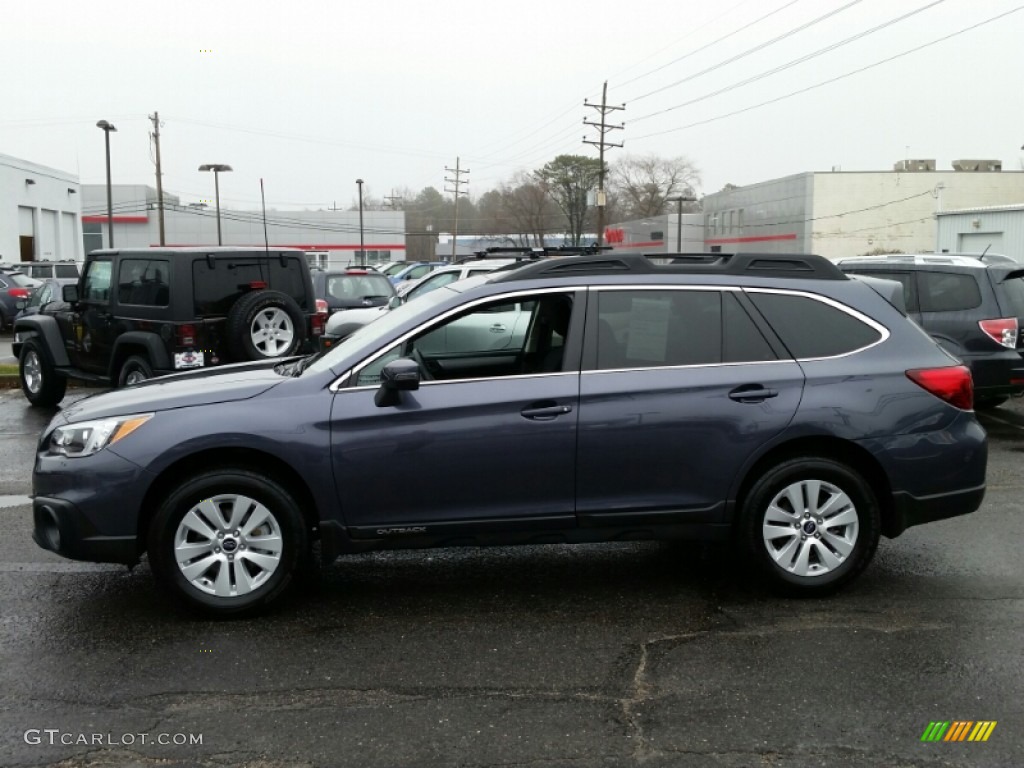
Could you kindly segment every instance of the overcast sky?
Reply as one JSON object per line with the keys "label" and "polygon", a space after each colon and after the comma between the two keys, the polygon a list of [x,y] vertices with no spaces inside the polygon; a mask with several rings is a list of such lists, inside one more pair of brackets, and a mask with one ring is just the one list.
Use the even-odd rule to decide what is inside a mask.
{"label": "overcast sky", "polygon": [[113,183],[154,185],[147,114],[160,111],[165,188],[188,202],[212,198],[213,179],[196,171],[200,163],[230,163],[235,172],[220,176],[223,205],[258,208],[261,176],[270,208],[349,206],[356,197],[356,177],[365,179],[364,192],[379,198],[401,188],[444,187],[445,168],[461,157],[474,198],[521,170],[534,170],[560,153],[597,154],[580,139],[597,137],[582,121],[598,117],[583,101],[600,101],[601,83],[608,80],[608,103],[627,106],[609,117],[626,128],[610,132],[610,163],[628,153],[690,158],[702,173],[701,193],[811,170],[886,170],[903,157],[936,159],[940,170],[959,158],[999,158],[1007,169],[1020,170],[1024,156],[1024,6],[1020,0],[634,0],[472,0],[357,2],[353,0],[183,0],[162,4],[113,0],[4,1],[0,43],[0,152],[78,174],[83,184],[104,182],[103,134],[94,123],[107,118],[119,129],[112,137]]}

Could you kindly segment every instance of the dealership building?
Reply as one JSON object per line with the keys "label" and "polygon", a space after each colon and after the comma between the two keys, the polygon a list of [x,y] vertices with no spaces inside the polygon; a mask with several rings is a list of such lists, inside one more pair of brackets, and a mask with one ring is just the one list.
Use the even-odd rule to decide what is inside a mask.
{"label": "dealership building", "polygon": [[[992,253],[1003,254],[1024,264],[1024,202],[1013,205],[977,207],[944,211],[938,214],[938,250],[948,252]],[[1024,201],[1023,196],[1018,199]]]}
{"label": "dealership building", "polygon": [[869,172],[807,172],[741,187],[731,187],[704,197],[704,250],[713,251],[745,249],[769,252],[817,253],[833,260],[878,251],[918,252],[935,250],[939,240],[936,215],[948,210],[1020,204],[1024,199],[1024,171],[1002,171],[999,160],[959,160],[948,170],[935,170],[935,160],[908,160],[897,163],[893,171]]}
{"label": "dealership building", "polygon": [[[219,219],[220,241],[226,246],[257,247],[290,247],[325,253],[327,264],[363,263],[376,264],[405,259],[405,215],[403,211],[364,210],[361,224],[359,211],[342,210],[290,211],[267,210],[265,218],[262,212],[221,207]],[[136,248],[160,245],[160,218],[156,189],[143,185],[114,185],[112,189],[113,238],[114,246]],[[182,205],[178,197],[165,193],[163,211],[164,243],[169,246],[199,246],[218,244],[218,215],[215,207],[202,204]],[[82,185],[82,222],[86,253],[109,245],[106,185]],[[365,261],[359,257],[361,234],[365,249]]]}
{"label": "dealership building", "polygon": [[82,232],[80,220],[81,188],[75,175],[5,155],[0,155],[0,261],[18,261],[70,259],[82,259]]}

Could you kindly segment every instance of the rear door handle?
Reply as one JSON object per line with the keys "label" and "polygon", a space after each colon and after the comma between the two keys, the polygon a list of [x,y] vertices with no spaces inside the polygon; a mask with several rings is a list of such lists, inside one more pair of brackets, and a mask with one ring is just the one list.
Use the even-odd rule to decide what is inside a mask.
{"label": "rear door handle", "polygon": [[777,396],[779,391],[771,389],[764,388],[759,385],[745,386],[738,387],[729,392],[728,397],[734,401],[745,403],[757,403]]}
{"label": "rear door handle", "polygon": [[567,414],[572,411],[572,407],[568,405],[551,405],[547,406],[528,407],[521,410],[521,415],[525,418],[535,420],[551,420],[559,416]]}

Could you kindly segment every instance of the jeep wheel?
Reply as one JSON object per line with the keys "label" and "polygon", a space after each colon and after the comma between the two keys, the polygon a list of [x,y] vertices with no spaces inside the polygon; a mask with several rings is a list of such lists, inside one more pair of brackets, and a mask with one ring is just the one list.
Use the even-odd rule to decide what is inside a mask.
{"label": "jeep wheel", "polygon": [[248,294],[239,299],[228,314],[227,327],[230,348],[236,360],[261,360],[288,356],[297,353],[306,336],[305,319],[300,308],[292,298],[282,292],[266,290]]}
{"label": "jeep wheel", "polygon": [[23,343],[19,358],[19,372],[22,389],[26,397],[33,406],[44,407],[54,407],[64,398],[67,382],[66,378],[57,374],[47,360],[40,342],[31,337]]}
{"label": "jeep wheel", "polygon": [[850,467],[832,460],[804,457],[787,460],[768,470],[753,486],[744,503],[741,534],[747,552],[778,586],[793,594],[810,596],[834,591],[857,576],[872,559],[880,537],[880,511],[873,493],[862,477]]}
{"label": "jeep wheel", "polygon": [[141,356],[133,355],[126,360],[121,367],[118,377],[118,387],[122,387],[129,386],[140,383],[153,377],[153,371],[147,359]]}
{"label": "jeep wheel", "polygon": [[308,531],[297,504],[285,488],[268,478],[243,469],[223,469],[200,474],[185,482],[160,507],[149,529],[148,554],[154,573],[160,583],[190,607],[217,615],[235,615],[263,608],[286,589],[308,551]]}

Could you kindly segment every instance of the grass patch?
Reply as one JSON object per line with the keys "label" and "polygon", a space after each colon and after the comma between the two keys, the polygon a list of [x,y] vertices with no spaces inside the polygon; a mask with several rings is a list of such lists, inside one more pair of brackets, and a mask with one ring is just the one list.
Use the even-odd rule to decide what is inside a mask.
{"label": "grass patch", "polygon": [[18,375],[18,364],[14,363],[15,364],[0,364],[0,375]]}

